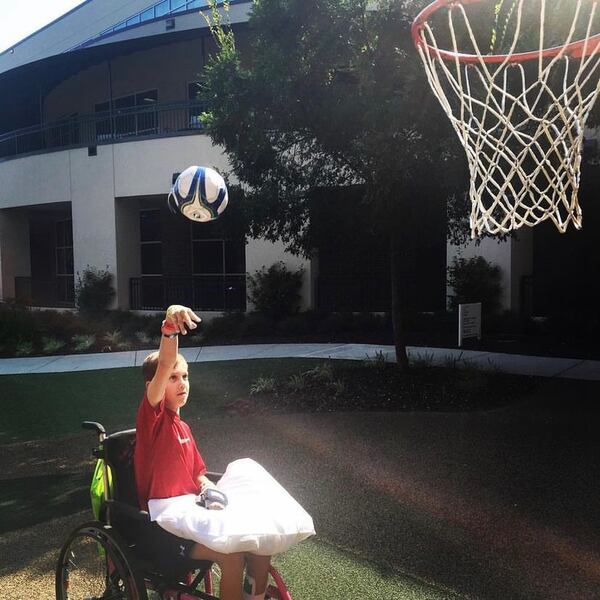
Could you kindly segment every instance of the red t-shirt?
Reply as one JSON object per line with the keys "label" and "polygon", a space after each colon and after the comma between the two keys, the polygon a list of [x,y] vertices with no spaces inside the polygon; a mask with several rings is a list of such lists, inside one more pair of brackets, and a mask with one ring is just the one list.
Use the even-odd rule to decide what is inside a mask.
{"label": "red t-shirt", "polygon": [[206,472],[205,464],[198,450],[189,426],[181,420],[178,414],[166,408],[163,399],[154,409],[150,404],[145,394],[137,413],[136,426],[136,442],[134,456],[134,466],[137,490],[140,507],[144,510],[148,510],[148,500],[172,497],[191,493],[195,494],[199,493],[199,483],[198,478]]}

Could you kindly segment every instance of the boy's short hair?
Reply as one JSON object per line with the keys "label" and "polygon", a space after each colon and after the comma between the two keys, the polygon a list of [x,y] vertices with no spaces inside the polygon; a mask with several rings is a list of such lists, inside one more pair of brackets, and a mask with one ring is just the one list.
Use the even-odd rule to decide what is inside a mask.
{"label": "boy's short hair", "polygon": [[[151,381],[156,373],[158,367],[159,351],[154,351],[147,356],[144,361],[142,365],[142,371],[145,383]],[[185,358],[179,353],[174,366],[179,363],[188,364]]]}

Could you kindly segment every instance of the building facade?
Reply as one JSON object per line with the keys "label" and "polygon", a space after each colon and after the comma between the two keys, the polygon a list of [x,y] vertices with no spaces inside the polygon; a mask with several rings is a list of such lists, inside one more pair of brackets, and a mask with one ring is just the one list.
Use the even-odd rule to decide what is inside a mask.
{"label": "building facade", "polygon": [[[291,269],[304,268],[302,308],[344,311],[389,311],[389,259],[387,249],[356,224],[330,215],[334,227],[348,226],[347,243],[321,243],[310,260],[287,254],[283,244],[245,237],[236,220],[234,201],[221,219],[209,226],[196,225],[167,213],[166,198],[175,176],[191,164],[212,166],[221,172],[230,170],[225,155],[202,130],[200,115],[203,108],[196,97],[202,69],[215,46],[202,12],[207,0],[132,0],[89,0],[0,55],[0,298],[25,298],[37,306],[73,307],[77,277],[88,267],[112,272],[117,292],[115,308],[157,311],[172,301],[185,301],[202,311],[248,310],[246,275],[281,260]],[[550,309],[552,274],[545,261],[558,247],[546,226],[529,231],[521,230],[516,238],[500,243],[490,240],[460,248],[445,243],[445,213],[422,227],[430,236],[417,251],[414,273],[403,275],[417,311],[443,310],[447,301],[446,266],[457,256],[482,255],[501,267],[503,278],[503,307],[517,314],[537,314]],[[232,0],[229,16],[239,48],[248,43],[247,21],[252,2]],[[583,184],[583,204],[594,195],[596,186]],[[586,244],[577,240],[574,251]]]}
{"label": "building facade", "polygon": [[[4,98],[0,113],[0,297],[26,299],[39,306],[73,307],[77,276],[89,267],[112,272],[117,292],[116,308],[156,310],[178,300],[207,311],[246,310],[246,274],[281,260],[291,269],[305,268],[302,304],[306,308],[312,305],[311,263],[286,253],[282,244],[246,238],[236,223],[234,202],[224,217],[212,225],[193,224],[168,213],[165,199],[176,175],[191,164],[210,165],[222,172],[229,168],[222,152],[202,133],[199,116],[203,108],[197,100],[198,78],[213,43],[207,24],[199,11],[207,2],[168,0],[151,4],[146,0],[124,3],[117,0],[89,0],[0,55],[0,86]],[[250,2],[231,2],[230,19],[242,44]]]}

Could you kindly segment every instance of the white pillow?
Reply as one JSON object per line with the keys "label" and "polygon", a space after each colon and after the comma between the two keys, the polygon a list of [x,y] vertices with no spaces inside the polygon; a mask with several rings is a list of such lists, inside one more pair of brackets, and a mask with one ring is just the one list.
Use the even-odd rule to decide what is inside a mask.
{"label": "white pillow", "polygon": [[312,518],[302,507],[263,467],[251,459],[245,458],[230,463],[216,487],[228,497],[228,506],[222,510],[208,510],[195,504],[196,497],[192,494],[164,499],[149,499],[149,512],[152,520],[157,522],[162,528],[180,537],[193,540],[221,553],[248,552],[260,555],[272,555],[283,552],[295,544],[315,534]]}

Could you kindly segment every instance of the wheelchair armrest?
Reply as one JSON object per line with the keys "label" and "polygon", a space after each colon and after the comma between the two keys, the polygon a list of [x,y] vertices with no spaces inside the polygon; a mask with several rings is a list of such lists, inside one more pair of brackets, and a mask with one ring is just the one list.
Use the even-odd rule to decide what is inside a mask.
{"label": "wheelchair armrest", "polygon": [[150,522],[150,517],[148,512],[134,507],[129,504],[116,500],[108,500],[106,503],[109,511],[114,512],[122,516],[124,516],[143,522]]}

